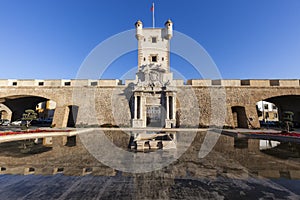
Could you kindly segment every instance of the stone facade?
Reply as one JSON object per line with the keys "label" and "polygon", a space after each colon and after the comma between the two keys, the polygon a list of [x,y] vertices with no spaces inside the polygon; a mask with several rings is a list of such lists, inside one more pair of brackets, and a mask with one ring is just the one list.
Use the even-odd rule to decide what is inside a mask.
{"label": "stone facade", "polygon": [[[69,115],[71,108],[78,107],[75,120],[77,125],[82,124],[89,125],[102,124],[106,123],[130,127],[133,115],[130,103],[133,96],[132,87],[130,84],[126,85],[119,85],[119,81],[111,81],[110,85],[87,85],[92,81],[86,81],[86,85],[74,86],[72,79],[69,86],[62,85],[60,86],[38,86],[34,85],[22,86],[0,85],[0,102],[8,107],[12,112],[13,119],[17,113],[22,113],[25,109],[34,108],[39,102],[50,99],[56,102],[56,108],[53,123],[58,127],[67,127]],[[300,89],[300,85],[294,85],[274,86],[268,85],[264,86],[240,85],[229,86],[215,85],[203,86],[199,83],[203,80],[189,80],[187,85],[176,85],[176,111],[175,116],[177,120],[176,127],[204,125],[217,125],[218,121],[224,121],[224,124],[236,127],[233,111],[238,111],[240,115],[245,115],[239,119],[244,119],[246,125],[250,127],[259,127],[256,105],[257,101],[266,100],[274,103],[278,108],[279,112],[287,110],[295,112],[295,121],[300,121],[300,108],[299,103]],[[224,111],[226,115],[225,120],[217,118],[224,115]],[[271,80],[265,80],[266,84]],[[281,84],[285,80],[279,80]]]}
{"label": "stone facade", "polygon": [[173,35],[172,23],[169,19],[165,24],[165,28],[143,28],[143,25],[141,21],[137,21],[135,25],[136,27],[136,37],[138,41],[138,67],[136,75],[136,79],[133,83],[133,98],[131,103],[133,116],[132,117],[132,122],[131,126],[135,128],[144,128],[148,126],[163,127],[171,128],[176,126],[176,90],[173,84],[173,75],[170,69],[170,40]]}

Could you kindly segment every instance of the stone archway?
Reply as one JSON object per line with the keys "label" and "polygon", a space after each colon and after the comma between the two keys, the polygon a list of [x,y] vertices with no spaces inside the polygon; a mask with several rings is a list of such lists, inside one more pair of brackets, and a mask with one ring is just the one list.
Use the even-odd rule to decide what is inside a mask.
{"label": "stone archway", "polygon": [[[48,105],[50,99],[44,98],[46,97],[31,95],[12,95],[10,96],[2,97],[1,100],[2,104],[0,104],[0,111],[1,113],[1,109],[7,111],[7,118],[11,121],[20,120],[24,114],[25,110],[30,109],[36,111],[38,114],[38,118],[45,120],[38,123],[42,124],[48,120],[46,123],[51,124],[53,116],[55,111],[55,107],[51,108]],[[42,115],[47,117],[41,117]],[[54,100],[53,102],[56,104]]]}
{"label": "stone archway", "polygon": [[278,110],[278,115],[279,121],[282,121],[283,119],[284,112],[288,111],[294,113],[293,118],[295,125],[299,127],[300,125],[300,95],[284,95],[280,96],[277,96],[266,99],[264,100],[275,104]]}
{"label": "stone archway", "polygon": [[12,116],[11,119],[12,121],[16,120],[21,119],[23,114],[26,109],[30,109],[35,110],[38,103],[45,101],[47,101],[47,99],[43,97],[36,96],[22,95],[17,95],[13,96],[5,97],[3,104],[7,106],[12,112]]}

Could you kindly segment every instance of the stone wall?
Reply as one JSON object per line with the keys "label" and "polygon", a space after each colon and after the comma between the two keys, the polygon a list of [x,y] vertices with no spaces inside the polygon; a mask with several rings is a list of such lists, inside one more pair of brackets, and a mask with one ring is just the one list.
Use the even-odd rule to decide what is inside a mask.
{"label": "stone wall", "polygon": [[[50,99],[56,102],[57,106],[55,111],[53,123],[58,127],[63,127],[67,126],[70,110],[70,106],[78,106],[78,113],[73,113],[77,124],[90,125],[112,124],[131,127],[131,120],[130,99],[132,95],[132,89],[130,84],[126,85],[120,85],[120,80],[68,80],[39,81],[0,80],[0,102],[7,106],[14,112],[14,108],[26,107],[27,103],[21,105],[18,99],[27,97],[26,102],[32,98],[32,102]],[[235,125],[232,113],[232,108],[236,106],[245,108],[245,119],[249,120],[249,127],[259,127],[259,123],[255,104],[259,101],[275,97],[286,96],[295,97],[300,94],[299,80],[189,80],[186,85],[182,85],[178,84],[176,88],[177,92],[177,125],[182,126],[215,125],[221,125],[225,124],[231,126]],[[277,106],[283,110],[287,109],[300,113],[299,103],[297,98],[288,98],[283,100],[277,101],[273,98],[272,101],[281,105]],[[16,82],[16,86],[10,85]],[[297,114],[297,121],[300,116]]]}
{"label": "stone wall", "polygon": [[[255,127],[259,127],[259,123],[256,108],[256,103],[261,100],[277,96],[292,95],[300,95],[300,88],[298,87],[240,87],[233,87],[229,86],[225,87],[181,86],[177,88],[177,119],[179,119],[178,125],[182,127],[194,127],[200,125],[208,126],[211,125],[221,125],[225,124],[230,126],[234,126],[234,120],[232,114],[232,107],[239,106],[245,108],[246,119],[249,120],[249,126]],[[130,105],[130,98],[132,94],[128,88],[123,86],[119,86],[117,87],[97,88],[91,91],[85,88],[77,94],[79,98],[79,102],[75,104],[80,106],[77,123],[90,124],[103,124],[107,123],[125,126],[130,126],[131,122]]]}

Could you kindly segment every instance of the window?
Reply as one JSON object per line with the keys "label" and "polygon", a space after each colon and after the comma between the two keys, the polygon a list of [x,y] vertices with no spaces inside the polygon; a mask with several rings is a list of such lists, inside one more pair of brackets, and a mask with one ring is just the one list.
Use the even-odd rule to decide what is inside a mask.
{"label": "window", "polygon": [[12,84],[13,86],[17,86],[17,82],[13,82]]}
{"label": "window", "polygon": [[153,62],[157,62],[157,56],[151,56],[151,61]]}
{"label": "window", "polygon": [[268,104],[264,104],[264,109],[268,109]]}
{"label": "window", "polygon": [[144,56],[143,60],[146,61],[146,58]]}
{"label": "window", "polygon": [[278,108],[274,105],[272,105],[272,109],[275,110]]}
{"label": "window", "polygon": [[164,61],[164,57],[162,57],[162,61]]}
{"label": "window", "polygon": [[44,84],[44,82],[39,82],[38,84],[39,86],[43,86]]}
{"label": "window", "polygon": [[157,38],[156,37],[152,37],[152,43],[157,43]]}
{"label": "window", "polygon": [[268,119],[269,117],[269,113],[267,111],[265,114],[265,118]]}

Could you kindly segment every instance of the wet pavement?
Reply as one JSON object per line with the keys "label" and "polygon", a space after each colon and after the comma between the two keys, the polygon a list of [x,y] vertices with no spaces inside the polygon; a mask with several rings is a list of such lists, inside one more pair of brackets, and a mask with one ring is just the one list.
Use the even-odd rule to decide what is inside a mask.
{"label": "wet pavement", "polygon": [[[276,143],[276,146],[262,146],[262,142],[258,139],[241,140],[228,135],[221,135],[211,151],[203,159],[198,156],[205,140],[207,132],[196,132],[190,145],[183,148],[184,152],[165,152],[133,153],[135,158],[147,165],[170,159],[168,164],[159,169],[153,171],[137,173],[121,171],[108,166],[109,161],[96,159],[97,155],[85,144],[86,137],[77,137],[73,143],[64,137],[53,138],[53,145],[45,147],[41,144],[34,144],[31,140],[26,140],[27,151],[23,148],[25,141],[10,142],[0,144],[0,165],[1,169],[0,182],[0,199],[300,199],[300,152],[298,143],[286,142]],[[105,137],[114,143],[120,149],[127,150],[128,144],[130,138],[127,134],[120,131],[105,131]],[[99,141],[105,139],[95,130],[90,136],[84,134],[93,140],[88,140],[92,146],[100,145]],[[177,133],[178,145],[182,145],[188,140],[184,137],[195,133]],[[121,163],[119,155],[115,155],[118,162],[125,166],[132,166],[127,161],[127,156]],[[156,160],[147,160],[148,156],[157,155]]]}
{"label": "wet pavement", "polygon": [[[26,176],[16,175],[4,175],[0,176],[1,191],[0,196],[1,199],[299,199],[299,181],[283,180],[277,180],[273,182],[270,180],[263,180],[252,178],[245,180],[227,179],[229,178],[219,177],[213,180],[205,179],[176,179],[172,180],[168,179],[163,180],[159,179],[153,180],[146,177],[125,177],[119,176],[111,177],[103,176],[97,177],[89,175],[81,177],[75,176],[65,176],[61,174],[52,176],[30,175]],[[288,184],[293,187],[292,191],[285,188]]]}

